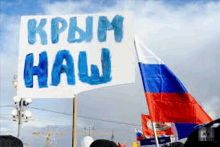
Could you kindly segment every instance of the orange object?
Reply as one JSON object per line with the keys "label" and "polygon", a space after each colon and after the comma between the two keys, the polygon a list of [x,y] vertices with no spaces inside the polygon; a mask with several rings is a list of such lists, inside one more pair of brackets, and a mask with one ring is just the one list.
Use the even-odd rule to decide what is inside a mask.
{"label": "orange object", "polygon": [[[154,133],[153,131],[151,119],[149,115],[147,115],[141,114],[141,115],[142,131],[144,136],[150,136],[152,138],[154,137]],[[172,126],[171,128],[171,123],[156,123],[157,136],[166,135],[173,135]]]}

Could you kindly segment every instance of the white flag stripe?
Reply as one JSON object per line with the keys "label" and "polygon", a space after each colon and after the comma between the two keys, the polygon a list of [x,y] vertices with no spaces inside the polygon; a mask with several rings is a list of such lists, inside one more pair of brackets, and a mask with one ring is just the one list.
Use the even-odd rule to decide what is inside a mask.
{"label": "white flag stripe", "polygon": [[138,37],[135,37],[135,43],[138,56],[139,62],[146,64],[164,64],[162,60],[160,59],[150,50],[140,41],[136,38]]}

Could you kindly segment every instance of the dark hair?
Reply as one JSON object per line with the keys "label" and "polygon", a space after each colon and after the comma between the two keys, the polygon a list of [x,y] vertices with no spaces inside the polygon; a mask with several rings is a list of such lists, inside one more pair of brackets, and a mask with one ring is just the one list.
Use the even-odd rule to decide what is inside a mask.
{"label": "dark hair", "polygon": [[23,147],[23,144],[21,140],[13,136],[9,135],[3,135],[5,136],[0,136],[0,147]]}
{"label": "dark hair", "polygon": [[92,147],[118,147],[115,142],[109,140],[99,139],[100,140],[96,140],[89,146]]}

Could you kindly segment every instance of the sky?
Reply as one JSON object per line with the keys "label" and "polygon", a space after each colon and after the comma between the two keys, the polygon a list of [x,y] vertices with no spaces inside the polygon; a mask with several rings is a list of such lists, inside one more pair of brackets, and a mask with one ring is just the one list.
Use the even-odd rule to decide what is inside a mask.
{"label": "sky", "polygon": [[[23,15],[49,15],[72,14],[119,12],[126,10],[131,10],[134,14],[134,31],[136,36],[166,64],[181,81],[190,93],[204,109],[213,119],[219,118],[220,104],[220,66],[216,65],[220,62],[220,44],[218,40],[220,39],[219,17],[220,13],[220,1],[216,0],[163,0],[159,1],[141,0],[117,0],[113,0],[109,1],[105,0],[73,0],[41,0],[37,1],[33,0],[2,0],[0,3],[0,20],[1,24],[0,31],[0,77],[1,81],[0,90],[0,135],[6,134],[17,135],[17,122],[12,121],[11,111],[14,105],[12,98],[16,93],[12,85],[12,80],[17,71],[18,63],[20,17]],[[134,84],[129,84],[103,88],[85,92],[78,94],[78,109],[77,132],[89,132],[83,129],[90,125],[95,127],[94,133],[98,133],[115,132],[115,141],[126,142],[130,144],[136,139],[134,129],[141,127],[140,116],[141,113],[148,113],[139,71],[136,63],[136,79]],[[33,103],[30,104],[28,109],[32,112],[32,121],[22,124],[22,141],[33,146],[42,146],[46,144],[46,136],[42,135],[37,137],[30,134],[34,131],[46,132],[49,125],[51,132],[64,132],[66,136],[51,136],[51,144],[58,146],[71,146],[72,139],[71,134],[73,103],[72,99],[63,99],[33,99]],[[83,137],[78,135],[77,143],[80,147],[80,141]],[[96,139],[104,136],[92,136]],[[109,122],[98,120],[99,119],[115,122]],[[51,112],[52,111],[61,112],[62,114]],[[107,140],[112,136],[105,136]],[[116,123],[117,122],[129,123],[128,124]],[[97,119],[88,119],[88,117],[93,118]]]}

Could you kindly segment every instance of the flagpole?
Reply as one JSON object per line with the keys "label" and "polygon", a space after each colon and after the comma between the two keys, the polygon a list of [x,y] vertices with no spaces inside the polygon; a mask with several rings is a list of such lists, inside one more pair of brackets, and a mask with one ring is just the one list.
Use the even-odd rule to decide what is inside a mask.
{"label": "flagpole", "polygon": [[[152,123],[153,129],[153,130],[155,138],[156,146],[159,147],[159,145],[157,135],[155,126],[155,122]],[[138,61],[139,61],[139,57],[137,51],[137,46],[136,42],[137,38],[134,39],[134,43],[137,59],[138,57]],[[140,67],[139,66],[139,68],[140,68]],[[143,81],[143,78],[142,79]]]}
{"label": "flagpole", "polygon": [[153,129],[155,138],[156,146],[159,147],[159,142],[158,141],[157,134],[155,126],[155,122],[152,122]]}
{"label": "flagpole", "polygon": [[77,116],[77,95],[75,95],[75,97],[73,99],[73,119],[72,134],[72,147],[76,147],[76,138],[77,140],[76,132],[77,120],[76,122]]}

